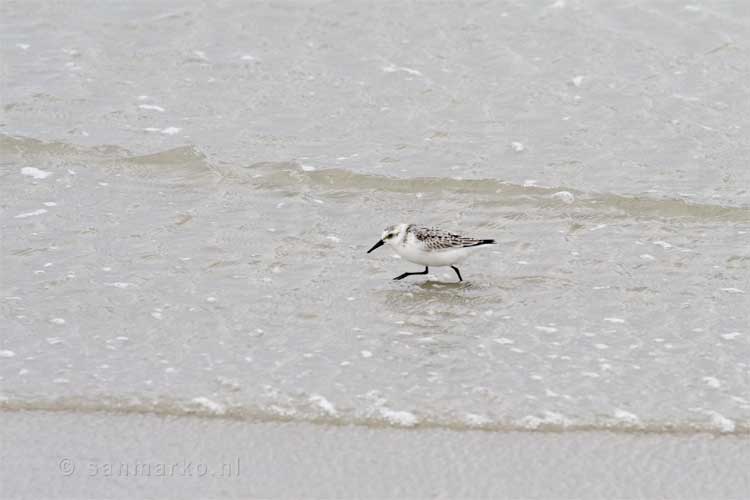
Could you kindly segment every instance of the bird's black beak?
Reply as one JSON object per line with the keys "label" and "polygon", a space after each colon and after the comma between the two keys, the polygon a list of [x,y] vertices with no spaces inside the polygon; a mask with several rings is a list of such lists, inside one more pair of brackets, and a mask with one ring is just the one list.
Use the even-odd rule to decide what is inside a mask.
{"label": "bird's black beak", "polygon": [[381,246],[384,245],[384,241],[383,240],[379,240],[371,249],[367,251],[368,254],[375,250]]}

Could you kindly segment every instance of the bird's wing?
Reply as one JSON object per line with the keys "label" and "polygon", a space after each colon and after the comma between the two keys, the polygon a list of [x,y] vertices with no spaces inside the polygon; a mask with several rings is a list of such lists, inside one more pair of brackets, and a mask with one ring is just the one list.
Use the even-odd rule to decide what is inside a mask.
{"label": "bird's wing", "polygon": [[488,241],[489,240],[483,240],[465,237],[435,228],[417,227],[411,227],[410,230],[418,241],[428,249],[436,251],[470,247],[478,245]]}

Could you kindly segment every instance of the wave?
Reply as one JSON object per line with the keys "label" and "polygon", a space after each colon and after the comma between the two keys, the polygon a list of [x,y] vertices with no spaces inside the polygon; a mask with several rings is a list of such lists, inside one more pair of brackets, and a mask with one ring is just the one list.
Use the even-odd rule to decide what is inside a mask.
{"label": "wave", "polygon": [[118,146],[106,145],[94,147],[87,147],[58,142],[45,142],[35,139],[23,137],[17,137],[0,134],[0,153],[4,156],[19,155],[25,158],[49,157],[66,164],[84,165],[88,168],[98,168],[113,174],[127,174],[128,178],[144,185],[152,185],[156,187],[172,186],[177,187],[188,185],[204,185],[218,182],[222,179],[221,175],[212,165],[204,154],[192,145],[182,146],[151,154],[138,155]]}
{"label": "wave", "polygon": [[218,183],[222,178],[221,173],[213,167],[204,154],[192,146],[183,146],[152,154],[133,156],[126,157],[112,164],[113,168],[126,171],[130,175],[148,183],[161,184],[167,184],[175,186],[188,185],[202,185]]}
{"label": "wave", "polygon": [[0,152],[3,156],[17,154],[26,156],[37,155],[45,155],[59,157],[97,157],[109,159],[127,157],[130,153],[125,149],[118,146],[110,145],[104,145],[92,147],[87,147],[56,141],[52,141],[48,142],[32,138],[20,136],[13,136],[5,134],[0,134]]}
{"label": "wave", "polygon": [[659,198],[649,196],[588,192],[565,186],[521,185],[495,179],[464,179],[433,177],[399,178],[355,172],[336,168],[309,170],[294,162],[256,163],[246,168],[253,172],[250,182],[260,189],[279,190],[293,190],[314,189],[318,194],[325,193],[335,196],[360,196],[366,192],[388,193],[458,195],[479,206],[532,206],[542,209],[570,210],[581,209],[613,217],[686,218],[711,221],[750,222],[750,208],[691,202],[683,199]]}
{"label": "wave", "polygon": [[126,174],[144,184],[162,186],[206,185],[213,186],[224,183],[241,186],[247,185],[259,190],[280,191],[288,195],[302,195],[313,192],[318,196],[337,198],[360,198],[364,195],[383,196],[404,194],[430,196],[443,200],[452,198],[458,203],[469,203],[475,207],[500,208],[505,207],[534,208],[551,211],[558,215],[594,218],[644,218],[685,219],[691,221],[750,223],[750,207],[697,202],[651,194],[633,195],[591,192],[565,186],[522,185],[496,179],[467,179],[436,177],[400,178],[336,168],[316,169],[293,161],[261,162],[245,166],[211,162],[197,147],[188,145],[150,154],[136,155],[121,147],[108,145],[87,147],[0,134],[0,152],[5,156],[17,154],[27,157],[37,155],[50,155],[71,160],[97,160],[96,164]]}
{"label": "wave", "polygon": [[168,398],[145,399],[141,397],[78,397],[72,396],[46,399],[0,396],[0,412],[59,412],[84,414],[101,413],[120,415],[149,415],[209,419],[222,419],[252,423],[308,423],[333,426],[361,426],[371,428],[440,429],[459,431],[559,433],[576,432],[605,432],[643,434],[686,435],[706,434],[745,437],[750,436],[750,421],[731,420],[715,412],[706,412],[711,418],[704,421],[691,420],[676,422],[642,421],[630,413],[584,419],[570,418],[554,412],[546,412],[541,416],[531,415],[518,418],[491,420],[467,413],[463,418],[440,417],[393,410],[380,406],[374,406],[363,413],[349,414],[338,411],[323,398],[316,396],[311,397],[307,406],[259,406],[219,403],[202,396],[185,401]]}

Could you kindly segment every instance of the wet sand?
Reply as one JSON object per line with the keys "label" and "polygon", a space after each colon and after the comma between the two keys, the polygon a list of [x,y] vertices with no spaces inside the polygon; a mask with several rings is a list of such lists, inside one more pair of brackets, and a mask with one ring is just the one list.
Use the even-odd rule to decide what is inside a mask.
{"label": "wet sand", "polygon": [[741,499],[750,491],[750,439],[744,436],[686,435],[593,432],[499,432],[373,428],[361,426],[333,426],[299,423],[254,423],[219,419],[55,412],[1,412],[0,419],[1,460],[2,498],[134,498],[139,497],[192,498],[395,498],[650,498]]}

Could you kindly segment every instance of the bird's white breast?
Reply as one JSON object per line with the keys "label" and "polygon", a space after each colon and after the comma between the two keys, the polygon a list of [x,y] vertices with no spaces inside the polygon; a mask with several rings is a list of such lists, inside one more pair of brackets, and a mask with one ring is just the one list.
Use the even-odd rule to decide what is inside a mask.
{"label": "bird's white breast", "polygon": [[393,247],[396,252],[405,259],[414,263],[426,266],[450,266],[460,262],[467,257],[471,252],[472,248],[460,248],[428,251],[417,245],[410,244],[404,245],[394,245]]}

